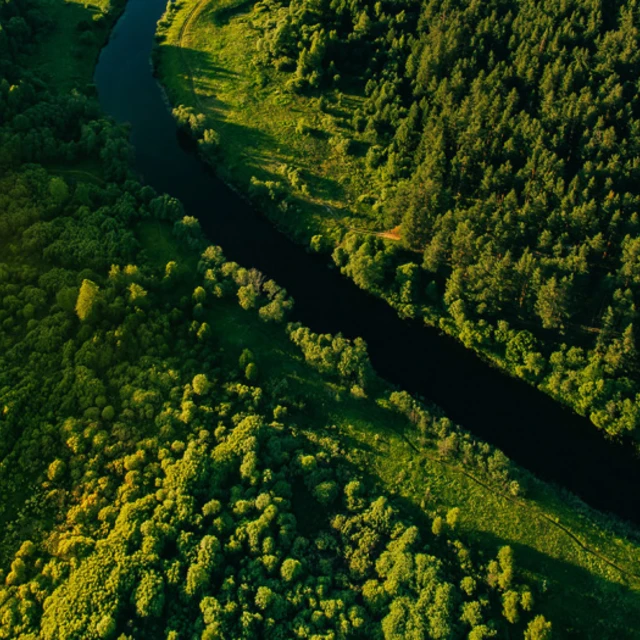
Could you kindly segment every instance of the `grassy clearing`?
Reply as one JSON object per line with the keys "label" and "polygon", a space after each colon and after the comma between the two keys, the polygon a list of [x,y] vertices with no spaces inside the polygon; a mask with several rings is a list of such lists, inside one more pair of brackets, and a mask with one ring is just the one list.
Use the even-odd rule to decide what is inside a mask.
{"label": "grassy clearing", "polygon": [[[459,529],[463,539],[472,540],[490,555],[495,555],[498,546],[509,544],[514,548],[519,568],[538,586],[543,613],[553,620],[559,637],[594,638],[633,638],[640,627],[640,580],[631,574],[640,574],[640,547],[625,537],[592,520],[584,509],[578,509],[548,486],[534,482],[526,500],[506,497],[470,477],[474,472],[443,461],[435,448],[418,451],[411,445],[412,427],[404,417],[394,412],[373,397],[362,399],[353,397],[346,388],[330,381],[306,364],[301,353],[289,340],[281,326],[262,323],[253,312],[243,310],[232,300],[216,302],[209,312],[208,322],[231,367],[235,364],[242,349],[249,348],[255,355],[262,380],[285,380],[306,402],[295,418],[309,438],[333,437],[346,459],[396,500],[418,522],[456,506],[461,509]],[[170,260],[190,260],[177,246],[167,225],[146,223],[140,227],[143,245],[160,270]],[[616,569],[596,554],[621,567],[623,571]],[[576,542],[575,535],[588,550]]]}
{"label": "grassy clearing", "polygon": [[[192,106],[207,117],[207,125],[220,135],[220,158],[210,157],[222,178],[244,190],[249,189],[252,178],[281,183],[292,196],[295,204],[289,207],[268,207],[267,211],[286,232],[305,242],[318,232],[336,236],[345,228],[373,228],[375,223],[369,202],[379,198],[364,167],[364,156],[369,146],[365,135],[356,133],[350,124],[353,113],[363,101],[357,90],[341,88],[341,97],[334,91],[323,91],[323,107],[315,97],[297,95],[282,88],[291,75],[271,69],[256,68],[252,59],[259,33],[255,26],[263,17],[252,3],[224,0],[208,3],[201,0],[186,0],[166,29],[158,54],[160,76],[173,104]],[[344,152],[336,143],[351,137],[350,151]]]}
{"label": "grassy clearing", "polygon": [[168,224],[155,221],[146,221],[139,224],[137,228],[137,236],[149,260],[154,264],[165,267],[168,262],[175,261],[189,273],[194,273],[197,267],[198,257],[195,252],[186,250],[186,247],[177,244]]}
{"label": "grassy clearing", "polygon": [[40,9],[51,19],[53,26],[49,33],[38,42],[28,65],[35,70],[53,87],[63,93],[76,89],[83,91],[90,88],[96,60],[100,50],[107,38],[112,25],[124,5],[126,0],[39,0]]}
{"label": "grassy clearing", "polygon": [[[67,93],[75,90],[92,93],[93,89],[92,79],[96,62],[101,49],[108,38],[111,29],[127,0],[38,0],[40,10],[47,14],[53,25],[50,31],[36,42],[28,63],[30,67],[44,79],[52,90],[62,93]],[[79,163],[69,164],[51,164],[46,167],[52,174],[57,175],[72,183],[84,182],[100,186],[104,185],[103,169],[98,161],[84,161]]]}
{"label": "grassy clearing", "polygon": [[105,185],[102,168],[98,162],[94,161],[83,161],[85,162],[75,163],[71,165],[57,164],[49,164],[47,168],[51,174],[57,175],[69,182],[76,183],[83,182],[103,186]]}

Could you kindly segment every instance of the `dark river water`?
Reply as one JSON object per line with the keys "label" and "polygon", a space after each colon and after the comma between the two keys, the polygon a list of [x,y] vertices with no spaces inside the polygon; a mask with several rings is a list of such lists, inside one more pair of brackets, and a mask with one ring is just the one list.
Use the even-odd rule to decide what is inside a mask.
{"label": "dark river water", "polygon": [[164,9],[167,0],[130,0],[102,53],[94,75],[103,109],[116,120],[129,123],[136,156],[135,165],[143,180],[158,190],[181,199],[188,214],[197,217],[212,243],[220,245],[228,258],[248,267],[255,267],[286,288],[296,301],[292,320],[301,322],[317,332],[341,333],[348,337],[362,336],[368,343],[372,364],[383,377],[402,388],[436,402],[455,421],[474,434],[502,449],[508,456],[538,476],[570,490],[592,506],[640,524],[640,465],[629,449],[605,442],[594,426],[520,380],[513,379],[480,360],[454,340],[416,322],[402,321],[386,303],[364,292],[327,265],[325,258],[310,254],[284,237],[260,214],[212,174],[196,156],[180,144],[177,130],[153,73],[150,58],[156,24]]}

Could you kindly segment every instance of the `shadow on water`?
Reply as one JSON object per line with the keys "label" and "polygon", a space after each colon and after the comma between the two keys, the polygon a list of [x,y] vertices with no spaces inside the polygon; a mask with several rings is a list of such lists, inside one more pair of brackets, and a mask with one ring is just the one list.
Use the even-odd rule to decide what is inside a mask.
{"label": "shadow on water", "polygon": [[136,151],[136,167],[147,183],[182,200],[187,212],[199,218],[203,229],[212,242],[222,246],[228,259],[259,269],[285,287],[297,302],[293,318],[318,332],[342,333],[348,337],[361,336],[367,341],[373,365],[382,376],[402,388],[425,397],[440,405],[453,420],[483,439],[501,448],[507,455],[542,478],[571,490],[592,506],[635,522],[640,522],[640,465],[630,451],[607,442],[586,419],[579,417],[535,389],[492,368],[455,341],[415,322],[401,320],[387,304],[365,293],[326,264],[324,257],[312,256],[277,232],[271,224],[213,175],[197,157],[178,144],[176,127],[152,72],[150,57],[156,23],[163,12],[166,0],[131,0],[102,53],[94,75],[103,109],[117,120],[131,123],[131,139]]}

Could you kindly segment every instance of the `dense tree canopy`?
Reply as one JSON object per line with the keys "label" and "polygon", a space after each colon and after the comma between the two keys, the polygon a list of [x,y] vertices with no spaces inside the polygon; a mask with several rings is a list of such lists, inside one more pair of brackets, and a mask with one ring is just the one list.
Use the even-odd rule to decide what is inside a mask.
{"label": "dense tree canopy", "polygon": [[[595,637],[621,637],[637,628],[633,571],[616,566],[631,564],[637,549],[613,520],[601,529],[590,512],[519,470],[500,452],[464,433],[438,411],[376,378],[362,340],[317,334],[298,324],[285,324],[293,304],[286,291],[257,271],[226,260],[221,249],[206,242],[197,223],[175,199],[140,184],[129,170],[130,151],[125,132],[103,117],[93,99],[76,91],[60,94],[25,66],[26,57],[53,26],[33,0],[4,0],[0,14],[0,638],[89,639],[367,638],[396,639],[521,637],[546,640],[555,631],[574,633],[574,611],[562,614],[568,584],[589,610],[604,611],[613,619],[579,623]],[[346,8],[334,6],[341,16],[334,31],[304,30],[299,50],[289,31],[303,24],[296,12],[321,15],[328,7],[299,5],[278,31],[280,65],[295,74],[292,90],[313,90],[352,72],[337,56],[345,38],[361,51],[385,20],[382,8],[359,8],[351,29]],[[362,286],[389,286],[409,315],[418,311],[422,294],[438,299],[437,287],[421,265],[373,240],[348,237],[336,255]],[[424,254],[439,274],[449,245],[432,244],[421,211],[441,206],[440,188],[433,180],[411,190],[411,166],[398,165],[415,228],[407,233],[434,247]],[[549,332],[569,329],[572,319],[566,303],[574,285],[571,274],[548,271],[533,302]],[[509,363],[535,379],[547,364],[534,331],[516,331],[500,320],[493,331]],[[606,365],[613,372],[633,369],[633,328],[620,329],[613,309],[605,313]],[[466,328],[468,301],[452,293],[466,286],[465,274],[452,272],[447,294],[453,319]],[[570,344],[550,356],[556,370],[588,368],[585,352]],[[179,110],[177,115],[212,148],[218,139],[192,111]],[[631,237],[622,244],[629,265],[622,275],[633,285],[638,248]],[[494,523],[477,498],[505,503],[509,517]],[[277,184],[255,182],[257,197],[280,198]],[[561,503],[581,534],[551,517]],[[392,440],[409,453],[405,470],[393,459]],[[534,531],[527,543],[510,544],[518,527]],[[417,15],[408,10],[395,20],[399,34]],[[554,530],[543,553],[526,545]],[[82,22],[76,35],[86,43],[93,37],[90,22]],[[371,164],[388,164],[388,150],[380,143]],[[367,439],[357,441],[350,421],[367,425]],[[456,231],[463,247],[475,231],[468,226]],[[376,463],[400,471],[391,483]],[[339,153],[351,151],[347,138],[334,141]],[[420,113],[413,105],[405,116],[415,123]],[[565,554],[562,545],[575,545],[576,555]],[[611,562],[601,547],[616,548]],[[315,249],[326,250],[325,238],[319,237]]]}
{"label": "dense tree canopy", "polygon": [[[422,532],[388,499],[347,467],[338,453],[340,444],[326,435],[317,439],[299,430],[295,409],[301,398],[280,385],[261,385],[254,353],[244,349],[230,368],[217,345],[202,330],[219,297],[239,298],[247,278],[213,246],[202,252],[199,271],[202,284],[180,297],[165,270],[152,269],[134,243],[122,266],[109,260],[94,269],[67,268],[59,255],[40,263],[26,242],[46,211],[52,179],[44,169],[29,167],[4,178],[1,187],[12,198],[13,224],[0,286],[2,363],[2,517],[15,523],[3,535],[0,638],[37,633],[46,639],[172,637],[232,638],[339,637],[462,637],[470,631],[488,638],[509,625],[531,620],[531,590],[513,575],[511,551],[505,546],[496,560],[484,561],[456,537],[456,513]],[[294,324],[288,329],[308,364],[351,389],[367,389],[373,375],[362,343],[316,335]],[[92,201],[120,234],[138,216],[147,218],[150,202],[134,182],[127,189],[92,189]],[[404,394],[394,394],[389,402],[419,420],[424,437],[452,437],[450,422],[431,417]],[[55,219],[69,217],[80,225],[77,242],[83,244],[84,210],[75,185]],[[260,311],[273,303],[274,286],[254,296],[258,319],[269,321]],[[15,503],[22,486],[34,487],[33,501],[17,513]],[[125,199],[133,207],[126,223],[109,216]],[[492,472],[495,481],[510,485],[506,460]]]}

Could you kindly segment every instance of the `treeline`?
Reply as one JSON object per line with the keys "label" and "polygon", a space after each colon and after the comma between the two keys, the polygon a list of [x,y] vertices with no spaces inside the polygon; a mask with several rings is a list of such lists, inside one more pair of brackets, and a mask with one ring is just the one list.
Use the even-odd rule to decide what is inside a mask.
{"label": "treeline", "polygon": [[[262,380],[259,360],[248,350],[229,355],[213,313],[232,300],[262,322],[283,322],[292,303],[283,290],[254,271],[226,261],[220,249],[206,246],[195,219],[185,216],[180,203],[141,184],[128,172],[129,147],[123,132],[102,118],[93,102],[79,95],[57,96],[21,65],[22,41],[10,25],[17,16],[35,33],[39,25],[30,2],[9,0],[0,6],[0,90],[0,523],[0,638],[90,639],[185,638],[490,638],[516,632],[531,640],[549,639],[552,625],[536,612],[536,600],[544,596],[528,586],[508,545],[487,558],[457,533],[457,508],[420,527],[372,481],[347,466],[336,438],[306,433],[304,410],[281,381]],[[293,325],[290,334],[308,362],[356,395],[366,394],[373,377],[363,342],[313,335]],[[142,233],[148,223],[171,225],[176,255],[200,255],[195,272],[177,259],[157,264],[141,246]],[[388,401],[417,419],[425,438],[432,418],[403,394],[394,394]],[[69,179],[64,167],[91,160],[102,172],[87,180]],[[447,439],[453,434],[440,418],[433,419]]]}
{"label": "treeline", "polygon": [[[403,248],[360,234],[347,233],[334,255],[335,262],[359,284],[387,298],[401,313],[434,323],[574,408],[611,435],[635,433],[640,419],[637,352],[637,307],[640,290],[639,168],[640,105],[637,91],[640,78],[640,44],[637,2],[629,0],[604,4],[588,0],[462,2],[457,0],[319,2],[264,0],[255,4],[251,25],[258,31],[255,64],[289,74],[288,89],[317,97],[319,108],[332,115],[348,154],[353,140],[366,144],[362,165],[371,184],[371,213],[380,229],[399,226]],[[342,97],[355,92],[364,96],[358,108],[348,110]]]}

